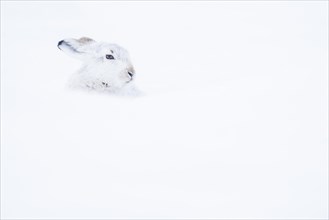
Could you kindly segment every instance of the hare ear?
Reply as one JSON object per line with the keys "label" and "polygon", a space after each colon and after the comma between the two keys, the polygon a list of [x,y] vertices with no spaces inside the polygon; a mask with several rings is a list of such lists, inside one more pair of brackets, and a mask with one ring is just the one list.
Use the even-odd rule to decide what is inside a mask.
{"label": "hare ear", "polygon": [[70,38],[62,40],[58,42],[58,48],[70,56],[82,60],[86,60],[90,58],[92,54],[91,52],[91,48],[93,45],[93,44],[95,41],[89,38],[83,37],[77,40],[77,39]]}
{"label": "hare ear", "polygon": [[81,37],[81,38],[77,40],[80,44],[84,44],[94,42],[94,40],[90,38],[86,37]]}

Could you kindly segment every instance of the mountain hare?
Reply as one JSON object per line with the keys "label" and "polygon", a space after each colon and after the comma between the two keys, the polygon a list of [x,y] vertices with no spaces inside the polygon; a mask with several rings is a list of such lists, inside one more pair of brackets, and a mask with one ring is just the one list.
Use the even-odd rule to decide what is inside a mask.
{"label": "mountain hare", "polygon": [[105,92],[128,95],[136,95],[138,92],[134,85],[135,71],[127,51],[119,45],[101,42],[97,42],[92,39],[85,37],[78,39],[65,39],[58,42],[58,48],[67,54],[83,62],[83,65],[79,71],[73,75],[70,81],[70,87]]}

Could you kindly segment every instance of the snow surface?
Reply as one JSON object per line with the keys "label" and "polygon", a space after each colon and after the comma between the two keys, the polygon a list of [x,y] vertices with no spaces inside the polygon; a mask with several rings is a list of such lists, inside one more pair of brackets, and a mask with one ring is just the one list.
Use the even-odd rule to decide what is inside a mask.
{"label": "snow surface", "polygon": [[[17,218],[41,219],[52,218],[227,218],[328,218],[328,42],[328,1],[212,2],[23,2],[1,2],[1,218]],[[67,56],[57,48],[57,41],[66,38],[84,36],[121,45],[129,50],[137,73],[137,84],[145,95],[138,98],[127,98],[70,90],[65,87],[71,74],[79,68],[80,63]]]}

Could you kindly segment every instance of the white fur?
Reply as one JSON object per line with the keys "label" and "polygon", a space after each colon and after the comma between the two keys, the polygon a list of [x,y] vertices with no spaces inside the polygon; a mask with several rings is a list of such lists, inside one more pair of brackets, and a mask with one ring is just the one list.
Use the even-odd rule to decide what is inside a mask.
{"label": "white fur", "polygon": [[[58,43],[58,48],[70,56],[80,60],[83,64],[80,70],[71,77],[69,84],[70,87],[75,88],[82,88],[82,89],[128,95],[135,95],[138,93],[134,83],[136,75],[129,56],[128,51],[118,45],[100,42],[97,42],[89,38],[84,37],[79,39],[65,39]],[[110,55],[114,57],[114,59],[107,59],[105,55]]]}

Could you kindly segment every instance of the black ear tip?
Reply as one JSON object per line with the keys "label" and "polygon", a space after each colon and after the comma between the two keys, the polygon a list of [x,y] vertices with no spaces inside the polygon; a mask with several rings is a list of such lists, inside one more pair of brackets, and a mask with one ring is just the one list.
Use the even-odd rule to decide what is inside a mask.
{"label": "black ear tip", "polygon": [[60,40],[62,41],[59,41],[57,46],[60,50],[60,47],[59,47],[64,41],[65,40]]}

